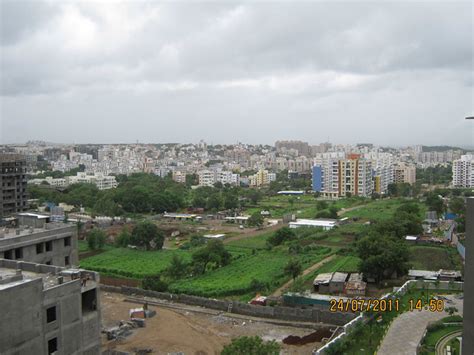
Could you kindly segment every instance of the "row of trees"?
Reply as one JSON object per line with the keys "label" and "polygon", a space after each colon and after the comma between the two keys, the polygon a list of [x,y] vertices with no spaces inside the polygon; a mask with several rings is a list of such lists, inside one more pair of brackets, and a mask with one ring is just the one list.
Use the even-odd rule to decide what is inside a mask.
{"label": "row of trees", "polygon": [[[133,245],[146,250],[161,250],[164,242],[164,236],[163,232],[159,230],[155,224],[149,221],[143,221],[134,226],[131,233],[126,229],[124,228],[117,237],[115,241],[117,246],[122,247],[126,247],[129,245]],[[90,250],[102,249],[106,241],[106,234],[102,229],[94,228],[87,234],[86,239]]]}
{"label": "row of trees", "polygon": [[170,212],[186,207],[202,208],[215,211],[222,209],[237,209],[249,204],[255,204],[263,198],[263,193],[256,189],[246,189],[239,187],[225,186],[220,183],[213,187],[202,187],[192,190],[188,186],[174,182],[170,177],[162,178],[151,174],[137,173],[129,176],[121,175],[116,177],[119,183],[118,188],[100,191],[94,184],[75,184],[62,191],[42,186],[28,186],[30,196],[43,202],[65,203],[86,208],[99,215],[118,216],[125,214]]}

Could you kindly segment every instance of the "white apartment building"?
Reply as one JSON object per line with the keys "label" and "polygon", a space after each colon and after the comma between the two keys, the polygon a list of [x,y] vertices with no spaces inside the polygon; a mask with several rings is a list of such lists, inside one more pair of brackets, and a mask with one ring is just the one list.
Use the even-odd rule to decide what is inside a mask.
{"label": "white apartment building", "polygon": [[241,185],[240,184],[240,174],[236,174],[229,171],[225,171],[218,169],[216,170],[202,170],[198,172],[199,182],[199,186],[214,186],[215,183],[220,182],[223,184],[229,184],[237,186]]}
{"label": "white apartment building", "polygon": [[462,155],[460,159],[454,160],[452,168],[453,174],[452,183],[453,187],[474,187],[474,155]]}
{"label": "white apartment building", "polygon": [[62,178],[57,178],[48,177],[44,178],[40,178],[32,179],[28,180],[28,184],[39,185],[46,183],[51,186],[58,187],[65,187],[67,186],[66,179]]}
{"label": "white apartment building", "polygon": [[99,173],[95,173],[94,175],[89,175],[84,172],[78,172],[76,176],[69,176],[65,178],[66,183],[65,187],[70,185],[80,183],[91,183],[96,185],[99,190],[103,190],[117,187],[118,185],[117,180],[116,182],[115,176],[110,176]]}

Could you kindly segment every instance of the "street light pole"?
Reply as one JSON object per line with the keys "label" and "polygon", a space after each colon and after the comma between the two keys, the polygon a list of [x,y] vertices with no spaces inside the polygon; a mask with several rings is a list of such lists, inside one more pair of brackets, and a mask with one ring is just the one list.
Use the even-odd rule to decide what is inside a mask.
{"label": "street light pole", "polygon": [[[465,248],[464,279],[463,315],[463,326],[462,349],[462,354],[467,355],[474,355],[474,271],[474,197],[467,198],[466,221],[466,235],[464,244]],[[472,117],[466,117],[467,120],[474,120],[474,116]]]}

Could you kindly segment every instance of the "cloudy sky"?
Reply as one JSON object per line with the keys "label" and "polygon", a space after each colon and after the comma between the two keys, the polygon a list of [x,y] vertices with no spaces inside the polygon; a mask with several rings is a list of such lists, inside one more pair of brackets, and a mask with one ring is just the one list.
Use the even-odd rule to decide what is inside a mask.
{"label": "cloudy sky", "polygon": [[196,142],[202,138],[210,143],[272,143],[278,139],[299,139],[314,143],[326,141],[341,143],[369,142],[386,145],[431,144],[474,145],[473,124],[462,119],[473,114],[473,23],[474,11],[472,2],[354,2],[192,2],[42,1],[0,0],[1,22],[1,108],[0,143],[23,142],[36,139],[56,142],[95,143],[131,142]]}

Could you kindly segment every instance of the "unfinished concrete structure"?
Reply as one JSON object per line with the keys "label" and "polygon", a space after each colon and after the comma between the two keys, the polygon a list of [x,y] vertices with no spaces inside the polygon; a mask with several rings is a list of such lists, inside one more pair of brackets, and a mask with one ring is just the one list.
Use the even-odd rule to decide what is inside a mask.
{"label": "unfinished concrete structure", "polygon": [[27,201],[27,194],[26,189],[27,185],[26,172],[26,158],[17,154],[0,154],[0,217],[10,215],[19,212],[24,211],[28,208]]}
{"label": "unfinished concrete structure", "polygon": [[14,218],[10,218],[10,226],[6,227],[0,228],[0,258],[25,261],[48,265],[63,266],[78,265],[78,259],[77,227],[74,224],[50,222],[48,216],[30,213],[20,213]]}
{"label": "unfinished concrete structure", "polygon": [[5,355],[14,354],[54,354],[59,355],[82,354],[100,354],[100,302],[98,285],[99,277],[97,273],[78,269],[69,269],[46,265],[10,260],[0,259],[0,308],[3,312],[3,318],[0,324],[0,353]]}

